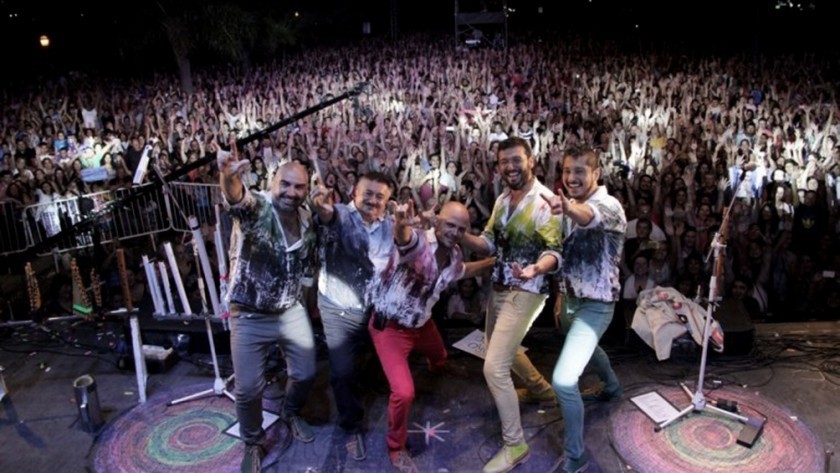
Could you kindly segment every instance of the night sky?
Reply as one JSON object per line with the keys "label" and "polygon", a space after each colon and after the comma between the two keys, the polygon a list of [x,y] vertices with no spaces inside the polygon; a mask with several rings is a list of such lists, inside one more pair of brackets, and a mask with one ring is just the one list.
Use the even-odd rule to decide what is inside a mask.
{"label": "night sky", "polygon": [[[831,50],[835,46],[832,4],[823,0],[802,0],[802,4],[778,0],[708,0],[704,2],[588,0],[549,1],[545,0],[508,0],[511,38],[521,35],[546,35],[567,33],[616,40],[630,45],[654,42],[681,46],[691,50],[714,52],[772,53],[776,51]],[[12,77],[22,75],[42,65],[83,68],[92,64],[110,63],[117,68],[142,62],[150,67],[172,66],[161,36],[150,35],[161,15],[157,3],[174,11],[187,5],[207,3],[195,0],[154,2],[145,0],[130,3],[116,2],[105,8],[102,3],[85,0],[46,7],[44,3],[16,0],[0,0],[0,36],[4,68]],[[296,11],[300,16],[299,44],[303,46],[332,40],[361,38],[362,22],[370,22],[373,36],[387,36],[389,32],[389,7],[396,3],[399,34],[406,35],[420,30],[453,35],[454,1],[360,0],[320,0],[268,2],[251,0],[232,2],[247,10],[261,9],[288,20]],[[461,0],[461,11],[477,11],[483,6],[480,0]],[[38,45],[38,39],[41,34],[49,35],[52,44],[46,51]],[[493,11],[501,8],[501,0],[486,0],[483,4]]]}

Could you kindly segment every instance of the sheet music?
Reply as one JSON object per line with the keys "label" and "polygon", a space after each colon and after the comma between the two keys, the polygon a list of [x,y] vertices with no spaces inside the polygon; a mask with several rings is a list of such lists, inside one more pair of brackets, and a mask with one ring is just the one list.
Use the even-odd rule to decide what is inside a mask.
{"label": "sheet music", "polygon": [[654,422],[658,424],[675,417],[679,414],[679,411],[666,399],[658,392],[654,391],[633,397],[632,396],[631,401]]}

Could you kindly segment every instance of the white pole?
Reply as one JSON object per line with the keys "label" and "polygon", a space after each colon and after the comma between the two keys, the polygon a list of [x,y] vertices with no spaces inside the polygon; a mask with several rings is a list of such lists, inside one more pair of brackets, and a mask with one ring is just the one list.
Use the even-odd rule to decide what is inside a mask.
{"label": "white pole", "polygon": [[201,232],[199,222],[194,216],[189,216],[190,225],[193,235],[193,243],[197,249],[205,281],[207,285],[207,289],[210,296],[211,304],[214,316],[221,316],[219,300],[213,275],[208,256]]}
{"label": "white pole", "polygon": [[165,242],[164,247],[168,259],[171,272],[179,295],[183,310],[184,315],[192,315],[193,313],[190,307],[188,299],[184,288],[182,279],[179,272],[177,263],[170,242]]}
{"label": "white pole", "polygon": [[163,314],[164,310],[163,301],[161,295],[161,290],[154,266],[150,262],[148,256],[143,255],[142,260],[147,279],[148,284],[153,303],[156,313]]}
{"label": "white pole", "polygon": [[167,310],[166,314],[174,314],[176,311],[170,283],[169,280],[168,270],[164,261],[158,261],[159,270],[163,284],[163,288],[166,296],[167,306]]}

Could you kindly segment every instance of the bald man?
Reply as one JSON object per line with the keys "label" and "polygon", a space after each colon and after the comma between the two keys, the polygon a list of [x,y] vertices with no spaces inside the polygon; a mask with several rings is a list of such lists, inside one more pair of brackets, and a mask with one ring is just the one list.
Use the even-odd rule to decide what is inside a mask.
{"label": "bald man", "polygon": [[440,334],[431,318],[431,310],[442,292],[450,283],[492,267],[493,259],[489,258],[480,262],[464,263],[460,243],[469,225],[469,215],[464,205],[458,202],[447,202],[437,216],[434,228],[424,231],[412,228],[413,208],[412,203],[394,206],[393,237],[396,245],[381,276],[373,280],[370,289],[374,315],[368,325],[372,340],[388,380],[391,392],[388,409],[388,427],[386,438],[390,458],[397,470],[406,473],[416,472],[417,468],[406,449],[406,442],[409,412],[414,396],[414,385],[407,357],[413,350],[427,357],[431,369],[436,371],[445,367],[447,353]]}
{"label": "bald man", "polygon": [[269,192],[250,192],[242,183],[243,162],[232,159],[229,153],[219,152],[220,185],[233,222],[230,246],[230,280],[226,297],[231,309],[231,350],[236,379],[235,398],[241,436],[247,446],[241,467],[242,472],[261,472],[265,433],[262,428],[262,396],[265,385],[265,369],[267,356],[272,345],[279,342],[285,357],[288,372],[282,416],[288,423],[295,438],[303,442],[311,442],[314,438],[312,428],[298,415],[312,387],[316,372],[316,349],[309,317],[300,300],[302,290],[307,281],[311,284],[314,269],[316,236],[311,221],[311,216],[302,206],[309,190],[309,177],[306,168],[294,161],[280,166],[274,176]]}

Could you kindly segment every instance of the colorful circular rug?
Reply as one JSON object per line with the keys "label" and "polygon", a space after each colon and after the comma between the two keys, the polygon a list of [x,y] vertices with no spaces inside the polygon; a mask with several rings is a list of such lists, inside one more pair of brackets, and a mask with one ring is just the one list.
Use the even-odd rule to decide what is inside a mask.
{"label": "colorful circular rug", "polygon": [[[225,396],[211,396],[167,407],[168,402],[207,388],[206,383],[156,394],[107,426],[98,439],[93,454],[93,471],[101,473],[186,473],[229,472],[239,471],[244,445],[240,440],[224,433],[236,420],[234,403]],[[281,429],[271,428],[267,433],[270,440],[276,441]]]}
{"label": "colorful circular rug", "polygon": [[658,432],[654,431],[655,423],[628,399],[634,395],[656,390],[680,411],[691,403],[687,395],[680,387],[659,387],[643,389],[627,397],[611,416],[611,436],[617,452],[624,462],[635,471],[656,473],[670,471],[685,473],[716,472],[763,473],[770,471],[786,471],[802,473],[823,472],[825,467],[825,455],[822,442],[812,431],[785,408],[755,393],[736,388],[725,388],[713,391],[706,399],[727,399],[737,401],[741,415],[767,418],[763,431],[751,449],[736,443],[743,424],[710,411],[694,412]]}

